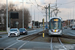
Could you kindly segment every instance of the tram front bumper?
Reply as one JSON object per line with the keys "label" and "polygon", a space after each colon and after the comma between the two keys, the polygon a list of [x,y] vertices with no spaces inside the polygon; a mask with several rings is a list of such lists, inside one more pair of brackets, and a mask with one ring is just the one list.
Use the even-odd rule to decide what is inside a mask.
{"label": "tram front bumper", "polygon": [[60,34],[56,33],[58,34],[52,34],[54,33],[51,34],[50,32],[50,35],[62,35],[62,33]]}
{"label": "tram front bumper", "polygon": [[49,31],[49,35],[62,35],[62,31],[58,32],[53,32]]}

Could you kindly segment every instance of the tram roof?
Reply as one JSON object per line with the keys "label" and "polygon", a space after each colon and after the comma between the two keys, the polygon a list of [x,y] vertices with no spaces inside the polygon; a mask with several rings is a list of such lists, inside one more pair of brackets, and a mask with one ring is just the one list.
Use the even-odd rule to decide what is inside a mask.
{"label": "tram roof", "polygon": [[59,18],[61,20],[63,19],[60,17],[50,17],[50,20],[49,21],[54,18]]}

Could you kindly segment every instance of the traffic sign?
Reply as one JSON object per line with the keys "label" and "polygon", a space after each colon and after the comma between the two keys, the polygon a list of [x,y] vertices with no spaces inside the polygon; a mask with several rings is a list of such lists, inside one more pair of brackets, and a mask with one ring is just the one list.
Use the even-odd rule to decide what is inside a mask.
{"label": "traffic sign", "polygon": [[19,22],[16,22],[16,24],[19,24]]}
{"label": "traffic sign", "polygon": [[17,12],[12,11],[14,12],[10,12],[10,18],[14,19],[18,19],[19,17],[19,13]]}

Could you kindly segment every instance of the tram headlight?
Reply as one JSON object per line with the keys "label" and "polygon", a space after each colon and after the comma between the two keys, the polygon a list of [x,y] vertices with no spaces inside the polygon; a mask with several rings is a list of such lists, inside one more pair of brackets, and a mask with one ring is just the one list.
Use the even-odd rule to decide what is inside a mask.
{"label": "tram headlight", "polygon": [[60,31],[59,29],[58,32]]}
{"label": "tram headlight", "polygon": [[52,32],[54,31],[52,30],[51,30]]}

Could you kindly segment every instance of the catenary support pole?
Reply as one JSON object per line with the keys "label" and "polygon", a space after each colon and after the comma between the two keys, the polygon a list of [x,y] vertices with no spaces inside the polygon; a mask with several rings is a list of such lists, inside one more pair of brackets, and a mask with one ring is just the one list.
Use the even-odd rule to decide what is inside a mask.
{"label": "catenary support pole", "polygon": [[23,7],[22,5],[23,8],[22,11],[22,21],[23,19],[22,24],[23,29],[24,27],[24,0],[22,0],[23,4],[22,2]]}
{"label": "catenary support pole", "polygon": [[50,18],[50,3],[49,5],[49,20]]}

